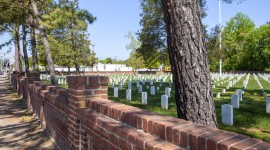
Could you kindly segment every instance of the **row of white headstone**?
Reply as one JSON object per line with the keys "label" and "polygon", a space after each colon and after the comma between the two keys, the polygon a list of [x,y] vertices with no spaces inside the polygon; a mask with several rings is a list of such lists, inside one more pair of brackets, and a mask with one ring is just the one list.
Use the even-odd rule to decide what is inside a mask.
{"label": "row of white headstone", "polygon": [[[238,98],[237,100],[238,96],[237,94],[234,98],[235,100],[236,98],[236,100],[232,102],[232,105],[228,104],[226,104],[222,105],[222,123],[227,125],[231,125],[232,127],[234,119],[233,118],[233,108],[239,108],[239,102]],[[270,114],[270,97],[267,97],[266,100],[266,113]]]}
{"label": "row of white headstone", "polygon": [[159,81],[163,82],[161,81],[166,81],[168,77],[172,78],[172,74],[131,74],[127,75],[121,74],[117,74],[119,75],[108,75],[109,77],[110,84],[115,83],[113,84],[118,84],[118,83],[123,81],[123,80],[125,81],[129,79],[129,81],[140,81],[144,83],[144,82],[148,82],[152,81],[153,82]]}
{"label": "row of white headstone", "polygon": [[[56,76],[58,83],[57,81],[58,84],[67,85],[67,83],[66,76],[62,75],[64,76]],[[43,80],[50,81],[50,75],[44,74],[40,74],[40,79]]]}
{"label": "row of white headstone", "polygon": [[[225,76],[229,78],[229,79],[225,81],[221,82],[221,84],[225,84],[228,83],[228,85],[227,85],[225,90],[225,88],[222,89],[222,93],[226,93],[226,88],[227,89],[229,89],[229,88],[234,86],[240,79],[241,81],[241,79],[244,75],[237,76],[233,75],[234,76],[230,75]],[[216,94],[216,98],[220,98],[220,92],[217,92]],[[212,88],[215,88],[215,85],[212,85]],[[237,77],[237,79],[236,80],[233,78]],[[223,78],[223,80],[225,79],[227,78]],[[246,82],[248,83],[248,79]],[[219,87],[219,84],[218,85]]]}
{"label": "row of white headstone", "polygon": [[[168,99],[170,96],[171,89],[170,87],[166,87],[165,90],[165,95],[161,95],[161,108],[164,109],[168,109]],[[143,104],[147,104],[147,92],[141,92],[142,98],[141,97],[142,103]],[[126,92],[126,100],[131,101],[132,90],[131,89],[127,89]],[[118,89],[116,86],[114,89],[114,97],[116,97],[117,99],[118,95]],[[155,95],[155,87],[153,86],[151,86],[151,90],[150,93],[151,95]],[[140,85],[139,87],[141,87]],[[140,93],[139,91],[138,93]]]}

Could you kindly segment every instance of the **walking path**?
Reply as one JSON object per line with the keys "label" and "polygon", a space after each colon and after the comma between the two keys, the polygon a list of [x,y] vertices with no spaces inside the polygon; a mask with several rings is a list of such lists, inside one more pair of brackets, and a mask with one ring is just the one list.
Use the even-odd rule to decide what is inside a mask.
{"label": "walking path", "polygon": [[36,149],[40,150],[41,149],[56,149],[52,143],[44,134],[38,123],[37,119],[33,116],[28,113],[25,105],[23,105],[21,98],[18,97],[13,90],[8,80],[4,76],[0,76],[0,150],[9,150]]}

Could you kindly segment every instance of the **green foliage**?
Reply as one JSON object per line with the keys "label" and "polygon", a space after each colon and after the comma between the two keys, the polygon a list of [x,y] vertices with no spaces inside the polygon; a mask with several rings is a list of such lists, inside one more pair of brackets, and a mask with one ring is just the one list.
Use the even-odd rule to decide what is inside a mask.
{"label": "green foliage", "polygon": [[208,51],[208,58],[210,66],[210,70],[213,72],[217,72],[219,68],[219,60],[220,56],[219,43],[219,26],[214,26],[216,27],[212,28],[210,34],[209,33],[206,37],[206,47]]}
{"label": "green foliage", "polygon": [[104,62],[106,64],[112,64],[112,58],[106,58]]}
{"label": "green foliage", "polygon": [[141,56],[136,53],[132,53],[128,59],[127,61],[127,65],[131,67],[136,70],[137,69],[146,67],[144,65],[144,61],[142,56]]}
{"label": "green foliage", "polygon": [[225,56],[223,57],[225,64],[224,68],[228,70],[241,70],[245,69],[246,64],[244,63],[245,61],[245,48],[244,50],[245,41],[249,34],[251,32],[255,29],[255,25],[253,21],[246,15],[242,13],[237,13],[235,17],[231,18],[224,29],[223,36],[223,46],[224,54]]}
{"label": "green foliage", "polygon": [[160,0],[147,0],[141,2],[141,6],[143,10],[141,14],[142,19],[141,19],[140,23],[143,28],[137,33],[138,35],[139,41],[141,41],[141,46],[137,49],[137,53],[143,57],[145,65],[148,68],[155,68],[159,67],[160,64],[168,64],[169,61],[168,58],[166,38],[167,35],[164,21],[164,17],[162,9],[162,5]]}
{"label": "green foliage", "polygon": [[219,58],[221,54],[223,61],[223,68],[225,71],[234,70],[252,70],[257,71],[255,70],[263,71],[270,67],[269,59],[270,57],[270,50],[269,46],[270,40],[269,36],[270,34],[270,25],[266,23],[266,24],[258,28],[255,28],[255,25],[248,16],[242,13],[237,13],[235,17],[231,18],[224,28],[222,32],[222,49],[223,50],[219,51],[219,30],[218,26],[212,29],[212,32],[207,36],[206,41],[206,45],[208,50],[208,54],[211,70],[212,71],[217,71],[219,64]]}
{"label": "green foliage", "polygon": [[[88,23],[92,23],[96,18],[91,15],[87,10],[79,9],[77,0],[73,1],[69,0],[61,0],[57,3],[56,3],[49,8],[46,13],[42,15],[43,20],[42,24],[46,27],[46,31],[48,35],[49,41],[51,45],[51,49],[54,62],[59,65],[70,67],[75,66],[78,72],[80,66],[93,66],[96,62],[95,53],[91,51],[89,47],[91,44],[89,39],[89,35],[87,32]],[[40,58],[45,57],[41,50],[40,52]],[[43,45],[39,45],[41,49]],[[44,58],[40,60],[45,60]]]}
{"label": "green foliage", "polygon": [[[137,51],[137,49],[141,46],[141,42],[131,33],[133,32],[128,32],[128,35],[126,36],[130,41],[130,43],[126,45],[126,49],[129,50],[131,50],[129,58],[127,60],[127,65],[131,67],[136,70],[136,69],[140,68],[144,68],[145,67],[144,63],[144,59],[143,58]],[[153,65],[152,63],[151,66]]]}
{"label": "green foliage", "polygon": [[264,71],[265,69],[270,67],[270,60],[269,62],[270,56],[270,36],[269,38],[270,32],[270,24],[266,24],[253,31],[248,35],[244,48],[246,51],[246,57],[245,55],[246,62],[245,60],[246,68],[249,70],[260,70]]}
{"label": "green foliage", "polygon": [[[156,68],[163,64],[166,66],[170,65],[168,53],[167,42],[167,33],[164,20],[164,15],[163,13],[161,0],[143,0],[145,1],[141,1],[141,5],[142,9],[140,24],[143,28],[137,33],[139,41],[141,42],[141,46],[135,51],[137,51],[137,55],[139,55],[143,58],[145,66],[148,68]],[[202,11],[201,17],[205,17],[206,15],[205,11],[206,9],[205,5],[207,1],[203,0],[198,0],[201,7]]]}

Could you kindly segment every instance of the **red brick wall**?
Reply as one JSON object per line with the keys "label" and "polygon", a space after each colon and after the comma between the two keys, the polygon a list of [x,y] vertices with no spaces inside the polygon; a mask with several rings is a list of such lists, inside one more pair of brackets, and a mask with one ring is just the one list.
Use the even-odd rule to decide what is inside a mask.
{"label": "red brick wall", "polygon": [[[23,85],[24,89],[28,90],[26,97],[29,104],[29,108],[39,119],[46,133],[53,139],[60,149],[98,149],[102,150],[113,149],[133,150],[142,149],[161,149],[172,150],[189,149],[194,150],[231,149],[235,150],[246,149],[266,149],[270,148],[270,143],[264,142],[258,139],[250,138],[246,136],[209,127],[197,124],[176,118],[164,116],[134,107],[118,103],[108,100],[108,77],[100,76],[68,76],[67,81],[70,89],[63,89],[55,86],[47,85],[37,81]],[[28,81],[26,76],[25,81]]]}

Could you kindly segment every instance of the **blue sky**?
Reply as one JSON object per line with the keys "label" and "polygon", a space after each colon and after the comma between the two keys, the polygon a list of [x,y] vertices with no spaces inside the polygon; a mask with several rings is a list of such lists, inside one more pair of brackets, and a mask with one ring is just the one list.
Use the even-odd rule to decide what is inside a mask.
{"label": "blue sky", "polygon": [[[90,25],[88,29],[92,43],[95,45],[94,49],[99,59],[104,59],[108,57],[120,59],[127,59],[130,52],[126,50],[125,45],[130,41],[124,37],[129,31],[136,32],[141,28],[139,24],[140,18],[139,14],[141,13],[140,0],[119,0],[115,1],[111,0],[80,0],[80,7],[89,10],[93,15],[97,17],[97,21]],[[232,17],[238,12],[242,12],[248,15],[255,23],[257,27],[265,23],[270,20],[270,12],[269,8],[270,4],[270,0],[256,0],[256,4],[253,0],[247,0],[244,2],[239,4],[235,3],[231,4],[226,4],[222,3],[222,25],[225,26],[227,21]],[[203,23],[208,24],[208,31],[218,23],[218,0],[207,0],[207,12],[208,16],[203,20]]]}
{"label": "blue sky", "polygon": [[[127,35],[128,31],[137,32],[141,28],[139,24],[140,18],[139,14],[141,13],[140,2],[142,0],[79,0],[80,4],[80,8],[86,9],[98,18],[93,24],[89,25],[88,30],[90,34],[90,38],[93,45],[94,43],[94,51],[96,52],[96,56],[100,59],[104,59],[108,57],[119,59],[123,60],[128,58],[130,52],[126,50],[126,45],[130,41],[124,37]],[[256,4],[254,0],[247,0],[239,4],[235,3],[231,4],[226,4],[222,3],[222,25],[225,26],[227,21],[232,17],[238,12],[242,12],[248,15],[255,23],[257,27],[265,23],[270,20],[270,12],[269,8],[270,4],[270,0],[256,0]],[[203,18],[203,23],[208,25],[208,30],[218,24],[218,0],[207,0],[207,6],[208,8],[207,12],[208,16],[204,19]],[[0,44],[10,37],[6,36],[0,35]],[[4,51],[8,50],[8,47],[4,47]],[[0,53],[4,52],[1,49]],[[10,47],[14,50],[13,46]]]}

